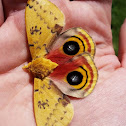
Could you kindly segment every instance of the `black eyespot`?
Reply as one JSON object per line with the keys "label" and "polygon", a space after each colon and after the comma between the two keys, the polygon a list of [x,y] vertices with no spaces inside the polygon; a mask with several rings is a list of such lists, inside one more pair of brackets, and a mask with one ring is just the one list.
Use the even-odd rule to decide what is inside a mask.
{"label": "black eyespot", "polygon": [[68,41],[70,42],[66,42],[63,46],[63,50],[65,54],[66,53],[68,55],[74,55],[78,53],[80,48],[77,42],[72,41]]}
{"label": "black eyespot", "polygon": [[72,71],[74,72],[70,72],[67,76],[67,80],[70,85],[77,85],[81,83],[83,79],[83,76],[80,72],[76,71]]}

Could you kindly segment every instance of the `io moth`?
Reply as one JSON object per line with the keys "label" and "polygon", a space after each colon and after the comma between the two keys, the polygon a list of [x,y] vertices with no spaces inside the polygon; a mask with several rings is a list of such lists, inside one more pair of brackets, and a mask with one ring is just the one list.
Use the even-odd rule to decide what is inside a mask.
{"label": "io moth", "polygon": [[92,39],[84,29],[80,28],[72,28],[60,34],[62,29],[65,24],[65,18],[63,13],[54,4],[47,0],[28,0],[26,10],[26,28],[29,48],[31,53],[32,61],[26,66],[24,68],[32,72],[34,76],[34,110],[36,122],[37,126],[68,126],[72,119],[74,114],[72,105],[67,95],[74,97],[81,98],[85,97],[91,93],[96,83],[98,76],[97,69],[95,65],[93,60],[95,53],[95,44]]}

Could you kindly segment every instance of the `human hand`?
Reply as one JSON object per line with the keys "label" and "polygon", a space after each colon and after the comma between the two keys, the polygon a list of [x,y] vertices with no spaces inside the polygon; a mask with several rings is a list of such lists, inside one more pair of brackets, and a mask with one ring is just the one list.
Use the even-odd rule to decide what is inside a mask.
{"label": "human hand", "polygon": [[[75,113],[74,117],[70,126],[98,126],[103,125],[120,126],[126,125],[125,115],[126,117],[125,107],[126,97],[125,99],[126,91],[126,77],[125,79],[126,71],[126,66],[125,45],[126,37],[124,36],[126,31],[126,21],[122,26],[120,35],[120,39],[119,58],[115,55],[114,50],[112,45],[111,22],[111,0],[87,0],[73,1],[71,2],[67,0],[50,0],[53,2],[62,10],[65,15],[66,19],[66,25],[64,29],[65,30],[72,27],[81,27],[87,31],[92,37],[96,44],[96,49],[95,62],[98,69],[99,74],[99,78],[93,93],[84,99],[71,99],[74,106]],[[24,9],[26,5],[26,0],[3,0],[3,6],[0,1],[0,50],[0,87],[0,126],[36,126],[35,122],[33,110],[33,76],[22,70],[22,66],[28,62],[30,58],[29,48],[28,50],[26,35],[25,30],[25,16]],[[4,12],[2,8],[4,5]]]}

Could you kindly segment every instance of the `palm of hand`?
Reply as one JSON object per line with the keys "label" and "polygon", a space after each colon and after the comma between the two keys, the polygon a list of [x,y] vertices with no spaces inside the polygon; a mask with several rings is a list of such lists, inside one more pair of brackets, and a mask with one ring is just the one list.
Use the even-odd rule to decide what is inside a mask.
{"label": "palm of hand", "polygon": [[[63,1],[59,0],[54,1],[52,0],[56,4],[62,9],[65,15],[66,19],[66,25],[64,29],[72,27],[81,27],[88,31],[93,38],[96,43],[96,51],[95,62],[99,72],[99,77],[98,82],[95,89],[91,95],[84,99],[72,99],[75,111],[75,115],[73,120],[70,126],[97,125],[110,125],[112,126],[125,125],[126,123],[125,119],[126,113],[125,110],[124,112],[126,99],[125,96],[125,87],[126,79],[125,77],[126,73],[125,64],[124,45],[122,46],[124,42],[124,25],[123,26],[121,36],[120,56],[121,62],[119,61],[118,57],[115,56],[113,47],[112,46],[112,36],[110,27],[111,19],[111,1],[100,2],[98,1],[76,1],[70,2],[67,0]],[[0,57],[1,57],[0,64],[0,100],[0,125],[3,126],[19,126],[26,125],[35,126],[35,123],[33,111],[33,88],[32,79],[33,77],[24,71],[22,69],[23,64],[29,61],[30,54],[28,50],[25,30],[24,7],[26,1],[24,0],[24,3],[20,2],[20,1],[16,3],[15,0],[11,0],[11,4],[7,4],[8,0],[4,0],[5,10],[4,14],[8,17],[4,23],[2,19],[0,22],[1,26],[0,31],[0,40],[1,44],[0,49],[1,50]],[[3,14],[0,7],[1,15]],[[12,11],[16,9],[17,11]]]}

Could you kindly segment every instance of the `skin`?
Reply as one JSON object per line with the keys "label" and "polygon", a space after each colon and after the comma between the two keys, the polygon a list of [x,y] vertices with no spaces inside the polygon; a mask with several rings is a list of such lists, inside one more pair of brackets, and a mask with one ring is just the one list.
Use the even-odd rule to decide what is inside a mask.
{"label": "skin", "polygon": [[[96,44],[96,50],[95,63],[98,69],[99,77],[96,87],[91,95],[83,99],[76,99],[70,98],[74,106],[75,114],[70,126],[125,126],[126,124],[126,84],[126,35],[126,19],[121,28],[120,34],[119,45],[119,56],[116,56],[114,51],[112,42],[111,23],[111,8],[112,0],[82,0],[78,1],[58,0],[50,0],[54,3],[62,10],[65,15],[66,19],[66,24],[64,30],[73,27],[81,27],[85,29],[92,37]],[[28,63],[31,59],[30,54],[27,43],[25,28],[25,12],[26,0],[0,0],[0,65],[0,126],[36,126],[35,122],[33,110],[33,76],[22,69],[23,65]]]}

